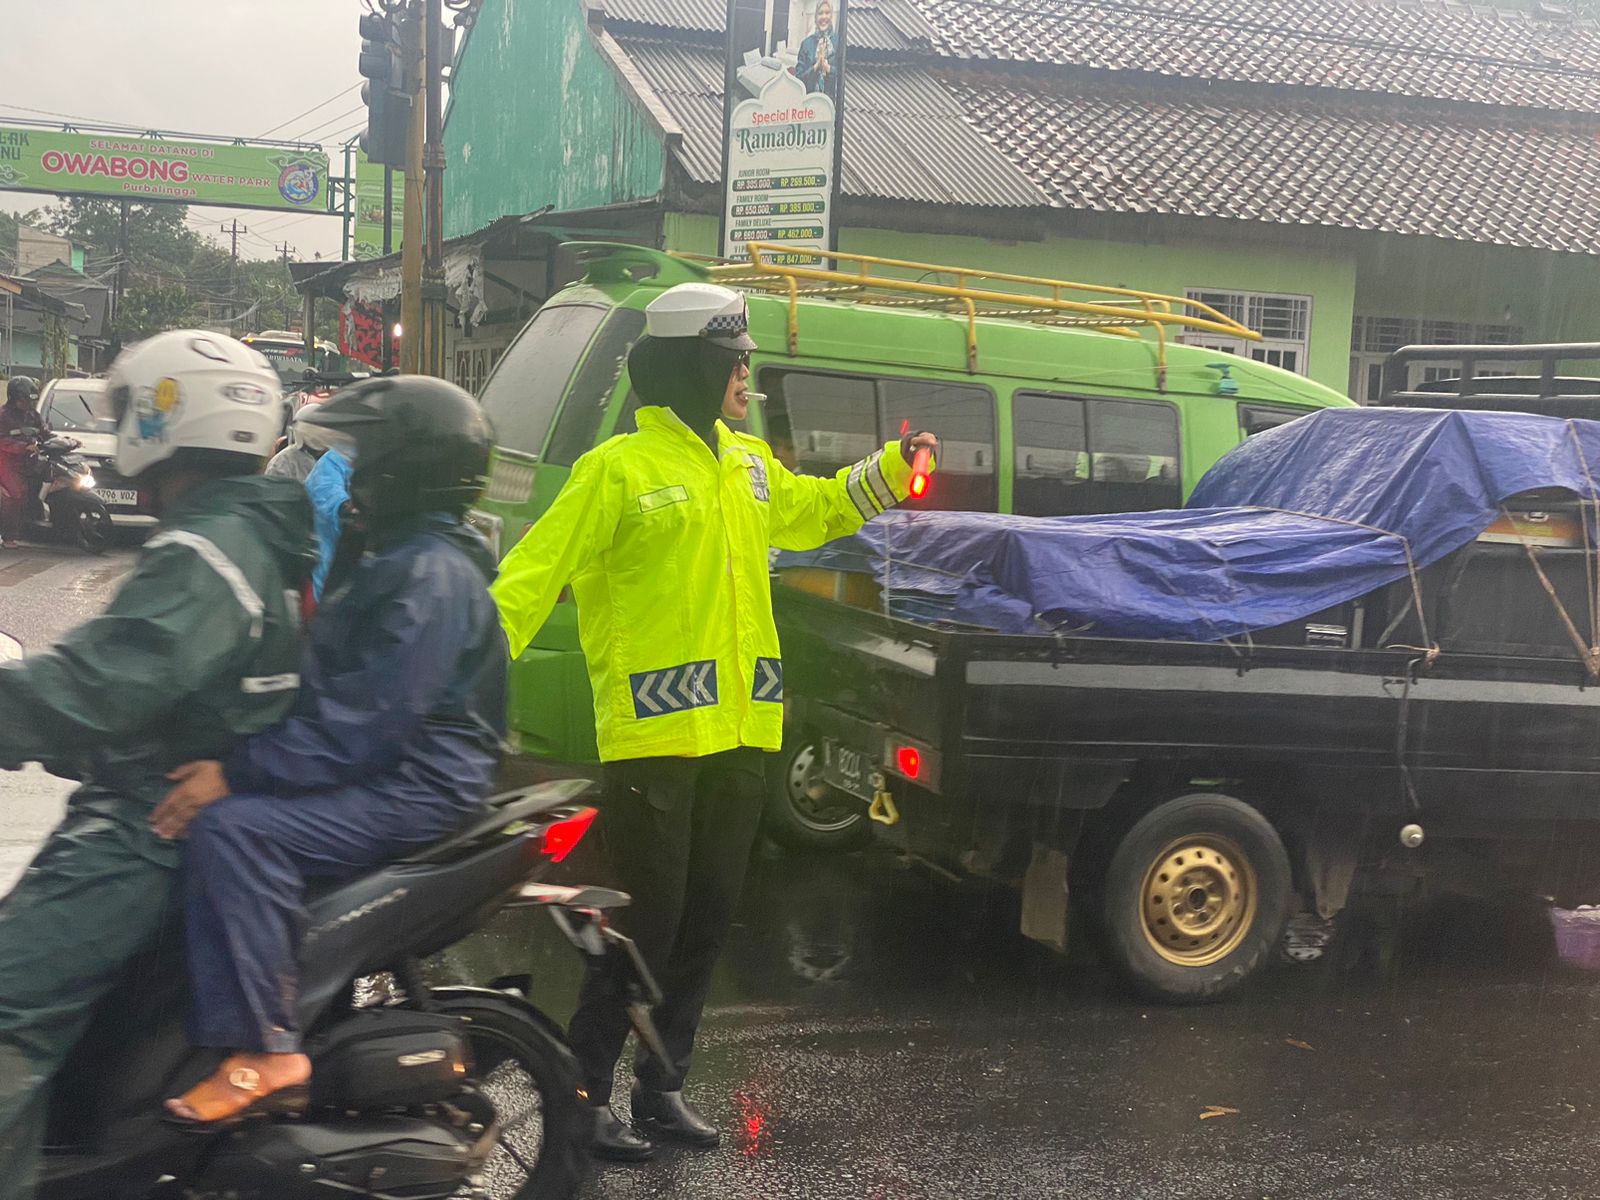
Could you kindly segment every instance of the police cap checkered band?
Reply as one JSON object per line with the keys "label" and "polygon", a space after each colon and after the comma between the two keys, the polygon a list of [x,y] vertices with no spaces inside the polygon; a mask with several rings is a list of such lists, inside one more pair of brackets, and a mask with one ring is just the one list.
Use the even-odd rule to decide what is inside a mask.
{"label": "police cap checkered band", "polygon": [[746,308],[736,313],[713,316],[707,323],[703,332],[709,336],[732,334],[742,334],[748,332],[748,318]]}
{"label": "police cap checkered band", "polygon": [[701,337],[732,349],[750,350],[756,347],[748,334],[748,311],[744,296],[734,290],[707,282],[691,282],[670,287],[646,307],[647,331],[655,338]]}

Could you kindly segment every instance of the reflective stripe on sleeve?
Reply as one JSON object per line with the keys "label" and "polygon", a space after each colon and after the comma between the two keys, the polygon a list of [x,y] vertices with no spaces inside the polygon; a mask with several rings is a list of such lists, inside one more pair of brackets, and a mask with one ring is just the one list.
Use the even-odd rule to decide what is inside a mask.
{"label": "reflective stripe on sleeve", "polygon": [[155,549],[168,544],[182,545],[192,549],[227,584],[238,602],[251,619],[251,638],[261,638],[264,626],[264,604],[237,565],[211,541],[193,532],[182,530],[171,530],[157,534],[145,543],[145,549]]}

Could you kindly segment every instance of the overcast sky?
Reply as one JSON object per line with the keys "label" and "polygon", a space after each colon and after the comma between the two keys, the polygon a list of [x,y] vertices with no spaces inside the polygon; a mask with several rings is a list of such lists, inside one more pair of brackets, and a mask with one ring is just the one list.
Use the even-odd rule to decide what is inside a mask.
{"label": "overcast sky", "polygon": [[[82,121],[137,125],[162,131],[326,142],[337,171],[343,162],[337,147],[364,126],[356,73],[362,0],[28,0],[10,24],[0,81],[0,121],[21,116],[56,121],[62,113]],[[241,257],[272,257],[274,246],[287,241],[301,258],[340,256],[340,219],[197,207],[190,209],[190,226],[225,244],[218,227],[236,215],[251,234],[240,238]],[[49,197],[0,192],[0,208],[24,211],[50,201]]]}

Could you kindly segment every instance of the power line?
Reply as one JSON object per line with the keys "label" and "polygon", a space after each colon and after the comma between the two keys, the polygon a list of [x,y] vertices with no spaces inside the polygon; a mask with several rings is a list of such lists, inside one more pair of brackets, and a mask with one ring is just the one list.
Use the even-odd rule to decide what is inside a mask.
{"label": "power line", "polygon": [[303,118],[360,88],[362,84],[358,82],[338,92],[301,113],[277,124],[255,136],[263,138]]}
{"label": "power line", "polygon": [[358,105],[351,109],[327,120],[316,123],[311,129],[319,132],[307,131],[297,136],[295,141],[310,141],[323,135],[320,131],[326,130],[334,125],[342,123],[358,113],[365,111],[365,105]]}
{"label": "power line", "polygon": [[29,107],[8,102],[0,102],[0,107],[41,115],[59,117],[74,121],[81,121],[93,124],[112,124],[114,123],[97,118]]}

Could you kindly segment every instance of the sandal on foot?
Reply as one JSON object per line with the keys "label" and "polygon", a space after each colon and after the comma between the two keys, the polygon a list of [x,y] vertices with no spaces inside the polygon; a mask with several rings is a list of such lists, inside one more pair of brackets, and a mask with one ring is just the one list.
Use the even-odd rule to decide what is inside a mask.
{"label": "sandal on foot", "polygon": [[[263,1082],[258,1071],[229,1059],[218,1072],[192,1088],[181,1097],[168,1101],[165,1120],[182,1128],[200,1132],[208,1132],[229,1127],[255,1117],[303,1114],[309,1102],[310,1082],[306,1081],[263,1093]],[[195,1115],[187,1116],[176,1110],[180,1105]]]}

